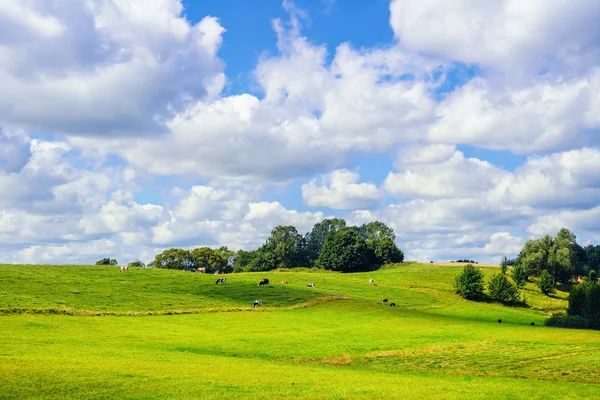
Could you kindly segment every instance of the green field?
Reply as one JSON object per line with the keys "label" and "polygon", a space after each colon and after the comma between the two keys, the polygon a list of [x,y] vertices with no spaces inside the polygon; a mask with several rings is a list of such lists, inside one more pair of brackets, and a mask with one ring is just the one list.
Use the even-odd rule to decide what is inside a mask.
{"label": "green field", "polygon": [[[373,272],[345,274],[304,269],[227,275],[227,285],[215,285],[216,276],[179,271],[135,268],[121,274],[117,267],[83,266],[0,266],[0,398],[141,398],[264,399],[287,398],[343,399],[388,398],[421,399],[563,399],[600,398],[600,332],[543,327],[543,321],[553,312],[565,310],[567,293],[559,291],[552,297],[543,296],[532,282],[524,291],[528,307],[508,307],[497,304],[468,302],[453,294],[452,283],[460,267],[404,264]],[[270,288],[256,286],[264,276],[271,280]],[[254,300],[263,299],[263,307],[255,310],[251,306]],[[380,300],[386,297],[398,307],[383,306]],[[498,268],[481,268],[488,277]],[[307,288],[307,283],[316,283],[316,288]],[[371,277],[377,285],[368,285]]]}

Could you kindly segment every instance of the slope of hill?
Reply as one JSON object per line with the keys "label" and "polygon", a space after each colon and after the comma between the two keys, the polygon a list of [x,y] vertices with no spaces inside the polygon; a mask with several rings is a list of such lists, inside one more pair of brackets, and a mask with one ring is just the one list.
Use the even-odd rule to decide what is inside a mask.
{"label": "slope of hill", "polygon": [[[76,398],[85,397],[124,398],[370,398],[597,398],[600,394],[600,355],[596,350],[600,342],[600,332],[559,329],[540,326],[549,313],[566,307],[566,293],[560,291],[553,299],[542,295],[532,283],[524,292],[529,307],[513,308],[500,305],[465,301],[453,293],[452,282],[460,267],[404,264],[369,273],[345,274],[311,270],[277,271],[227,275],[227,285],[215,285],[216,276],[185,272],[149,269],[131,269],[129,273],[120,273],[116,267],[76,266],[0,266],[0,323],[5,334],[0,336],[0,397]],[[257,287],[261,278],[270,278],[271,287]],[[263,308],[252,309],[254,299],[263,299]],[[489,277],[498,268],[481,268]],[[384,296],[397,307],[380,304]],[[149,315],[191,313],[186,315]]]}

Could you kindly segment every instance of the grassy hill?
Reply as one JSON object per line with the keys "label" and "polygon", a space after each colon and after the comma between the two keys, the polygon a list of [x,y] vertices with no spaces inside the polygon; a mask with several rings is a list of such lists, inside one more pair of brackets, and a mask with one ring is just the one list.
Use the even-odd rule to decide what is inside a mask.
{"label": "grassy hill", "polygon": [[[215,285],[216,276],[186,272],[151,269],[130,269],[130,273],[120,273],[117,267],[83,266],[0,266],[0,325],[4,334],[0,336],[0,398],[324,398],[526,398],[600,398],[600,332],[561,329],[541,326],[550,313],[565,309],[567,293],[559,291],[554,297],[544,297],[532,283],[524,291],[528,307],[506,307],[498,304],[469,302],[453,294],[452,283],[461,267],[403,264],[368,273],[344,274],[312,270],[277,271],[227,275],[227,285]],[[270,278],[271,287],[256,286],[263,277]],[[253,300],[263,299],[262,309],[252,309]],[[499,268],[481,267],[488,277]],[[381,305],[384,296],[397,307]],[[316,288],[307,288],[307,283],[316,283]]]}

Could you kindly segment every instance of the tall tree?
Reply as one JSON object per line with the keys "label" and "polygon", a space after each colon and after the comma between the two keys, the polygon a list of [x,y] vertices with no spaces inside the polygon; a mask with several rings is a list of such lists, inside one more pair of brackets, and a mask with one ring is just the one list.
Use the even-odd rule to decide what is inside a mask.
{"label": "tall tree", "polygon": [[306,253],[304,237],[298,233],[297,229],[293,226],[280,226],[274,228],[266,242],[259,250],[271,254],[274,263],[277,268],[290,268],[308,266],[308,261]]}
{"label": "tall tree", "polygon": [[172,248],[167,250],[166,250],[156,256],[153,262],[154,267],[159,268],[188,270],[196,268],[196,263],[190,251],[178,248]]}
{"label": "tall tree", "polygon": [[370,265],[369,253],[370,251],[365,240],[358,233],[351,229],[344,229],[336,231],[330,232],[327,236],[320,255],[316,264],[321,268],[337,271],[349,272],[362,271],[369,269]]}
{"label": "tall tree", "polygon": [[337,231],[346,227],[346,223],[345,220],[338,218],[329,218],[331,219],[326,219],[314,225],[312,230],[305,235],[306,249],[307,256],[311,265],[314,265],[320,254],[328,232]]}
{"label": "tall tree", "polygon": [[196,267],[205,268],[205,273],[223,272],[227,272],[225,270],[227,266],[227,257],[218,250],[207,247],[202,247],[191,250],[191,255],[195,262]]}

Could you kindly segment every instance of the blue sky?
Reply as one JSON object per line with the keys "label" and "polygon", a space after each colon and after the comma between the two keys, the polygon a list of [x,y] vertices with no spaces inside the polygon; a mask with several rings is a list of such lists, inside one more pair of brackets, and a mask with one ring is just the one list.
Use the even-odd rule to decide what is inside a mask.
{"label": "blue sky", "polygon": [[[13,54],[0,68],[0,191],[0,262],[91,262],[104,256],[148,261],[165,248],[227,245],[233,249],[258,247],[276,225],[294,225],[302,233],[327,216],[337,216],[357,224],[379,219],[396,229],[398,243],[408,258],[427,261],[466,258],[496,262],[504,255],[515,256],[528,238],[557,232],[563,226],[574,231],[582,243],[599,242],[600,203],[599,97],[600,89],[600,4],[595,0],[512,9],[510,1],[465,2],[389,0],[203,1],[181,0],[144,1],[91,0],[87,3],[17,3],[0,12],[8,32],[0,48]],[[274,27],[275,18],[283,23],[279,33]]]}

